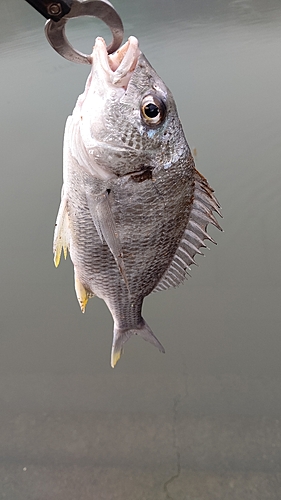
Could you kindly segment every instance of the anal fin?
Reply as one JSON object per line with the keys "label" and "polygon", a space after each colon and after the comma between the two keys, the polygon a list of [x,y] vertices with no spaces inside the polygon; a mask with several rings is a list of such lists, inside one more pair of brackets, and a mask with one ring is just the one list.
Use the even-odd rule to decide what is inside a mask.
{"label": "anal fin", "polygon": [[82,313],[84,313],[86,308],[87,303],[90,297],[94,296],[94,294],[93,293],[89,294],[79,279],[77,275],[76,269],[74,267],[74,274],[75,290],[78,302],[80,306]]}

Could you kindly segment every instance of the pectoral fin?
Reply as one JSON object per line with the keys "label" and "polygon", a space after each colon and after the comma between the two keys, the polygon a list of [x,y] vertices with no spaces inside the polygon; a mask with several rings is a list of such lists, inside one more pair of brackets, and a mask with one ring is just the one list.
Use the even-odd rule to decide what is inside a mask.
{"label": "pectoral fin", "polygon": [[105,241],[114,257],[119,270],[128,288],[128,283],[125,271],[121,244],[116,227],[110,203],[111,195],[110,190],[107,190],[100,194],[96,195],[86,192],[87,201],[93,222],[100,237],[101,241]]}
{"label": "pectoral fin", "polygon": [[61,252],[63,248],[64,257],[66,260],[67,255],[67,251],[69,248],[70,238],[69,225],[69,221],[67,211],[67,201],[66,197],[62,196],[61,202],[55,226],[54,239],[53,245],[54,259],[54,263],[57,268],[60,262]]}

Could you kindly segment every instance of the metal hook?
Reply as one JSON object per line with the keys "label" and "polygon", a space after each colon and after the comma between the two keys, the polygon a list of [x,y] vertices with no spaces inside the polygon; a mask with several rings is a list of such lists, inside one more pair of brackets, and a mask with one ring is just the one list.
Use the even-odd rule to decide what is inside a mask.
{"label": "metal hook", "polygon": [[113,38],[111,44],[107,48],[108,55],[114,52],[120,47],[123,39],[124,30],[121,18],[108,0],[91,0],[85,1],[73,0],[70,12],[67,14],[57,22],[50,19],[45,23],[45,34],[47,39],[53,48],[62,56],[72,62],[79,63],[90,64],[91,60],[90,56],[75,50],[69,42],[65,33],[65,25],[69,19],[84,16],[93,16],[105,22],[112,32]]}

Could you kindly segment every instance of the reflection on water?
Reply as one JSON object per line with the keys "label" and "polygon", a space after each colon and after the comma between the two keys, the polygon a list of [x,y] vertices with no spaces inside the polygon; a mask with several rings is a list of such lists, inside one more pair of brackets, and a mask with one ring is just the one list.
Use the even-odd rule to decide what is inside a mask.
{"label": "reflection on water", "polygon": [[[280,302],[280,162],[281,10],[279,1],[212,1],[204,3],[189,0],[130,2],[114,2],[126,28],[126,36],[133,34],[139,37],[143,51],[173,92],[190,146],[197,149],[197,166],[215,189],[223,208],[224,235],[211,231],[219,243],[198,260],[199,268],[192,271],[193,278],[179,289],[151,295],[146,301],[144,316],[166,348],[165,357],[137,338],[131,340],[117,368],[113,371],[109,365],[112,325],[110,315],[101,301],[94,299],[89,303],[86,316],[80,314],[73,288],[72,267],[68,260],[55,270],[52,263],[52,233],[59,201],[62,171],[62,139],[65,121],[83,87],[89,69],[69,63],[52,51],[43,36],[43,19],[25,2],[2,0],[0,9],[1,81],[1,182],[0,186],[1,274],[0,398],[2,415],[0,493],[12,500],[27,498],[130,498],[223,499],[280,498],[280,390],[281,321]],[[89,51],[96,35],[108,36],[108,30],[100,23],[87,20],[69,25],[69,38],[80,50]]]}

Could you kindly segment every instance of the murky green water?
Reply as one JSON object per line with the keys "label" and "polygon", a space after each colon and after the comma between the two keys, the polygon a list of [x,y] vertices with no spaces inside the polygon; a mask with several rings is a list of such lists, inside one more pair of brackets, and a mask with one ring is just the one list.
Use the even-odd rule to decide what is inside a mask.
{"label": "murky green water", "polygon": [[[114,1],[128,35],[137,35],[144,53],[173,92],[190,146],[197,149],[197,168],[208,178],[223,208],[223,233],[210,229],[219,244],[197,260],[200,266],[192,271],[192,278],[178,289],[151,295],[145,301],[144,316],[166,349],[165,357],[139,338],[130,340],[116,369],[112,370],[109,363],[112,331],[112,317],[99,299],[90,300],[85,316],[80,313],[73,288],[72,265],[68,260],[55,269],[52,260],[53,228],[59,203],[62,175],[62,140],[65,121],[83,87],[89,68],[69,63],[52,51],[43,34],[44,20],[24,1],[2,0],[0,8],[1,175],[0,190],[0,280],[0,497],[10,500],[134,499],[149,500],[248,500],[281,498],[281,367],[281,251],[280,193],[281,123],[281,9],[279,1],[238,0],[199,2],[195,0]],[[89,19],[70,23],[68,34],[76,48],[89,52],[96,34],[110,38],[105,26]]]}

